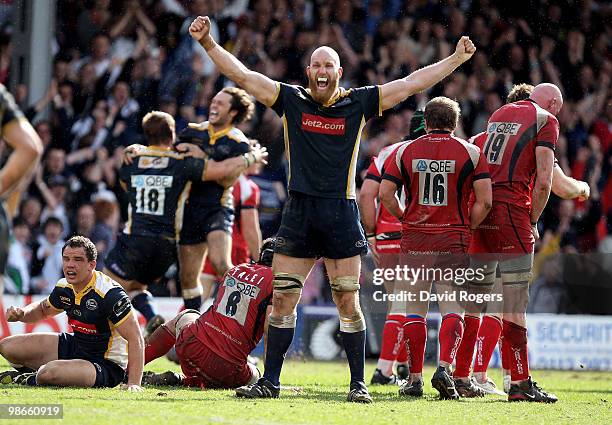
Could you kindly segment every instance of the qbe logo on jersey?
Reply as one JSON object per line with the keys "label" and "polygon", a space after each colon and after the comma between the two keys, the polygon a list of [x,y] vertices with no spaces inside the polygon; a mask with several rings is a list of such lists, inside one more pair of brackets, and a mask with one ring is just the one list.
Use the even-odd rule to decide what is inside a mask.
{"label": "qbe logo on jersey", "polygon": [[484,147],[484,153],[488,163],[498,165],[502,163],[503,156],[511,136],[515,136],[518,134],[522,124],[518,123],[504,122],[489,122],[487,129],[487,140]]}
{"label": "qbe logo on jersey", "polygon": [[442,160],[420,159],[412,159],[412,173],[418,173],[419,179],[419,192],[418,196],[420,205],[433,206],[444,206],[448,205],[448,175],[455,172],[455,160]]}
{"label": "qbe logo on jersey", "polygon": [[131,186],[136,192],[136,212],[139,213],[159,216],[163,215],[166,190],[172,187],[173,180],[173,176],[163,175],[135,175],[131,177]]}

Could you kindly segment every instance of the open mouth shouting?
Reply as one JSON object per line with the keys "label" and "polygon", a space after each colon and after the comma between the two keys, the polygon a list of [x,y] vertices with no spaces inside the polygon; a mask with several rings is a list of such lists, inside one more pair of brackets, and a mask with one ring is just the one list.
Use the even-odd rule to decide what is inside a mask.
{"label": "open mouth shouting", "polygon": [[318,78],[317,76],[316,84],[318,89],[323,90],[327,89],[329,84],[329,80],[327,76],[319,76]]}

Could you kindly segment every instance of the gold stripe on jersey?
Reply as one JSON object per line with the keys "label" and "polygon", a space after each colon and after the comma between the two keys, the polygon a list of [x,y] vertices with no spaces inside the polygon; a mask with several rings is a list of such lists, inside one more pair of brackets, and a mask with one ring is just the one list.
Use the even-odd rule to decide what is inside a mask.
{"label": "gold stripe on jersey", "polygon": [[283,126],[283,133],[285,146],[285,150],[288,163],[289,164],[288,169],[288,174],[287,183],[288,185],[291,180],[291,167],[290,146],[288,132],[288,126],[286,116],[284,113],[281,118],[281,119]]}
{"label": "gold stripe on jersey", "polygon": [[[128,356],[127,353],[127,341],[123,338],[118,333],[116,329],[117,325],[115,325],[108,319],[109,328],[111,329],[111,335],[109,338],[107,349],[104,355],[104,359],[110,360],[116,363],[124,369],[127,367]],[[126,318],[130,316],[132,312],[126,316]]]}
{"label": "gold stripe on jersey", "polygon": [[143,151],[138,153],[136,156],[140,157],[141,156],[167,157],[179,160],[183,160],[185,157],[184,155],[169,148],[156,146],[147,146]]}
{"label": "gold stripe on jersey", "polygon": [[185,186],[181,194],[178,199],[176,212],[175,219],[175,238],[178,239],[183,224],[184,208],[187,199],[189,195],[192,183],[190,180]]}
{"label": "gold stripe on jersey", "polygon": [[379,84],[377,87],[378,88],[379,100],[379,109],[378,116],[382,116],[383,112],[382,105],[382,88]]}
{"label": "gold stripe on jersey", "polygon": [[362,131],[366,123],[365,116],[362,117],[357,135],[354,146],[349,167],[349,171],[347,180],[346,199],[355,199],[356,196],[355,191],[355,180],[357,160]]}
{"label": "gold stripe on jersey", "polygon": [[265,105],[268,107],[270,107],[274,105],[278,99],[278,95],[279,97],[281,87],[280,82],[274,82],[275,84],[275,94],[271,102],[272,103]]}
{"label": "gold stripe on jersey", "polygon": [[74,287],[72,287],[73,292],[75,297],[75,303],[76,305],[80,305],[81,300],[84,295],[90,290],[88,289],[94,288],[97,276],[97,272],[94,271],[90,280],[87,284],[81,291],[77,292],[74,291]]}
{"label": "gold stripe on jersey", "polygon": [[232,129],[234,127],[228,127],[215,132],[212,126],[208,126],[209,139],[209,143],[210,145],[214,145],[218,139],[224,136],[228,136],[228,134]]}
{"label": "gold stripe on jersey", "polygon": [[117,327],[118,327],[128,319],[133,313],[133,309],[129,311],[129,313],[115,324],[112,324],[112,322],[111,322],[112,326]]}

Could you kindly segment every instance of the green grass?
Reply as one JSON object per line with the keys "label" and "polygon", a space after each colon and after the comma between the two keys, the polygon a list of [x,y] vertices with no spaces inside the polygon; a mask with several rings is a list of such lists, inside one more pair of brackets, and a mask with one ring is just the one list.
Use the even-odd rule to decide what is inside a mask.
{"label": "green grass", "polygon": [[[347,365],[339,363],[288,361],[283,371],[283,385],[301,387],[299,392],[294,390],[282,391],[280,400],[253,400],[236,399],[232,391],[160,388],[148,388],[141,394],[126,393],[116,389],[65,389],[24,387],[11,385],[0,386],[0,403],[61,403],[64,407],[64,420],[36,420],[34,424],[48,423],[111,425],[126,424],[160,425],[171,424],[192,425],[209,424],[286,424],[290,425],[311,424],[388,424],[399,425],[448,423],[453,424],[479,423],[484,424],[528,423],[533,424],[579,424],[612,424],[612,373],[590,372],[535,371],[534,375],[546,390],[556,393],[561,401],[553,405],[549,405],[505,402],[503,397],[489,396],[483,399],[453,401],[439,401],[428,381],[433,369],[426,369],[426,395],[420,400],[399,399],[396,387],[369,387],[376,403],[369,405],[358,405],[345,402],[348,376]],[[146,366],[147,370],[161,371],[179,368],[163,359]],[[492,377],[501,384],[500,371],[492,371]],[[366,370],[369,378],[375,364],[369,363]],[[0,370],[7,369],[7,364],[0,359]],[[0,420],[0,425],[12,422],[8,420]]]}

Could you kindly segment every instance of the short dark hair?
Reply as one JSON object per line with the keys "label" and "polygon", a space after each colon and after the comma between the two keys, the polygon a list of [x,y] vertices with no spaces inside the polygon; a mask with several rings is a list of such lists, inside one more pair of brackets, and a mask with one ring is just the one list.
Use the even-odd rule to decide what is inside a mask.
{"label": "short dark hair", "polygon": [[511,103],[519,101],[528,99],[535,86],[528,84],[524,83],[522,84],[518,84],[513,86],[506,99],[506,103]]}
{"label": "short dark hair", "polygon": [[156,145],[165,142],[172,141],[175,130],[175,122],[173,117],[167,113],[159,111],[152,111],[145,115],[142,121],[143,132],[147,140],[148,144]]}
{"label": "short dark hair", "polygon": [[426,104],[424,112],[424,118],[428,129],[453,130],[457,127],[460,115],[460,108],[457,102],[449,98],[443,96],[439,96],[432,99]]}
{"label": "short dark hair", "polygon": [[246,91],[242,89],[234,87],[225,87],[221,91],[230,95],[232,99],[230,110],[238,112],[232,121],[233,124],[239,124],[250,119],[253,115],[255,108],[254,102]]}
{"label": "short dark hair", "polygon": [[81,247],[84,248],[86,255],[88,261],[95,261],[97,258],[97,250],[94,244],[91,240],[84,236],[78,235],[70,238],[64,245],[62,249],[62,254],[67,247],[73,248],[77,248]]}
{"label": "short dark hair", "polygon": [[62,222],[59,218],[58,218],[54,216],[49,216],[45,221],[42,226],[43,230],[47,228],[47,226],[51,225],[55,225],[59,226],[62,230],[63,232],[64,226]]}

